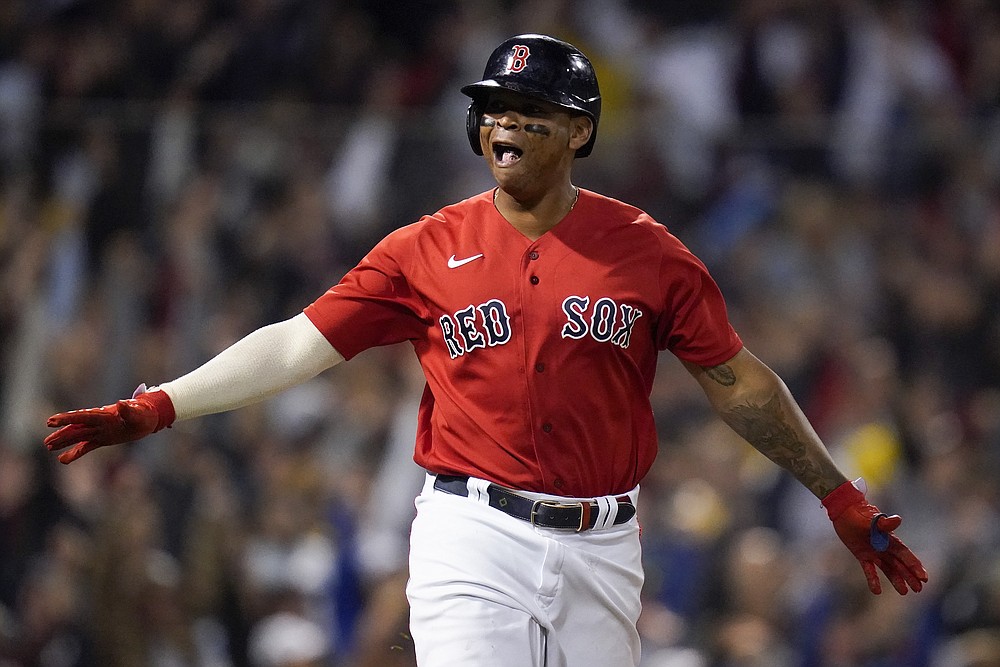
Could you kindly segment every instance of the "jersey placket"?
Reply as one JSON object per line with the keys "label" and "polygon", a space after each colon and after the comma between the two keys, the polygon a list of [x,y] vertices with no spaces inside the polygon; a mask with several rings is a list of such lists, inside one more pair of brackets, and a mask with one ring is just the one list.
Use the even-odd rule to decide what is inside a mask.
{"label": "jersey placket", "polygon": [[543,486],[554,488],[557,494],[565,482],[559,477],[550,480],[551,471],[546,466],[547,457],[542,452],[551,450],[553,439],[557,434],[557,426],[550,415],[540,412],[538,398],[540,378],[547,372],[546,360],[537,356],[538,343],[544,339],[545,332],[534,328],[547,327],[548,314],[555,305],[549,302],[548,295],[552,293],[551,276],[545,273],[546,259],[550,259],[544,239],[540,239],[529,246],[522,256],[522,308],[525,340],[523,365],[524,369],[532,437]]}

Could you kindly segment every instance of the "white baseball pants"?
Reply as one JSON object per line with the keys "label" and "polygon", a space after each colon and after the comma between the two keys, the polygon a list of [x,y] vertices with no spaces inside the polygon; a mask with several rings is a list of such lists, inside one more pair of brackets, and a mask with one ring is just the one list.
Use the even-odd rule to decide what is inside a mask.
{"label": "white baseball pants", "polygon": [[[488,506],[475,487],[485,489],[485,481],[471,480],[469,498],[434,490],[430,474],[416,503],[417,515],[412,525],[407,594],[410,606],[410,627],[419,667],[637,667],[641,655],[637,627],[643,578],[638,524],[635,518],[622,525],[580,532],[540,528]],[[528,493],[533,498],[557,498]],[[636,503],[637,488],[629,494]]]}

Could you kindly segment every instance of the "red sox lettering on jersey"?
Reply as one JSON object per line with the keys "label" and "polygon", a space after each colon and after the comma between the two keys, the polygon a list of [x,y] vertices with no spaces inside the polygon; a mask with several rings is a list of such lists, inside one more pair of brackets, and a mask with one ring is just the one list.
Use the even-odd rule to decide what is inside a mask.
{"label": "red sox lettering on jersey", "polygon": [[[562,310],[567,320],[561,331],[562,338],[579,339],[589,335],[598,342],[608,342],[623,348],[628,348],[633,326],[642,313],[638,308],[625,304],[618,304],[610,297],[600,297],[590,309],[591,297],[572,295],[563,300]],[[511,339],[510,317],[505,304],[499,299],[492,299],[477,306],[471,305],[451,315],[442,315],[439,321],[449,354],[454,359],[474,350],[487,348],[508,343]]]}
{"label": "red sox lettering on jersey", "polygon": [[[451,315],[442,315],[439,320],[447,349],[452,359],[479,348],[493,347],[509,343],[511,336],[510,317],[503,301],[495,298],[477,306],[471,305]],[[481,319],[481,326],[476,322]]]}
{"label": "red sox lettering on jersey", "polygon": [[729,359],[741,348],[740,340],[729,324],[722,296],[702,263],[663,227],[637,208],[582,189],[576,207],[554,228],[533,242],[519,233],[496,211],[490,191],[458,203],[391,233],[336,285],[304,311],[345,359],[370,347],[410,341],[428,380],[420,410],[414,460],[429,471],[486,478],[512,488],[570,496],[601,496],[633,489],[652,464],[658,442],[648,403],[659,350],[669,350],[684,360],[711,366]]}
{"label": "red sox lettering on jersey", "polygon": [[623,348],[628,348],[633,327],[636,321],[643,313],[637,308],[623,303],[619,304],[609,297],[602,297],[596,300],[592,310],[589,310],[590,297],[573,295],[566,298],[562,303],[563,311],[569,320],[560,333],[563,338],[579,339],[589,334],[598,342],[608,342]]}

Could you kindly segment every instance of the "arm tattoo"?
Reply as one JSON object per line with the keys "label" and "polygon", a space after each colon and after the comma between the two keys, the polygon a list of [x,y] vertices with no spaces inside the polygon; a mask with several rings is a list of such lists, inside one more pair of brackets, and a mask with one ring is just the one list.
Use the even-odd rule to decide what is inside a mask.
{"label": "arm tattoo", "polygon": [[705,367],[704,369],[709,378],[721,385],[726,386],[733,386],[736,381],[735,373],[727,364],[721,364],[713,367]]}
{"label": "arm tattoo", "polygon": [[793,419],[783,410],[779,396],[773,396],[762,405],[747,403],[735,406],[722,414],[722,418],[737,433],[773,462],[789,471],[806,486],[822,496],[832,489],[821,465],[812,454],[810,446],[798,435]]}

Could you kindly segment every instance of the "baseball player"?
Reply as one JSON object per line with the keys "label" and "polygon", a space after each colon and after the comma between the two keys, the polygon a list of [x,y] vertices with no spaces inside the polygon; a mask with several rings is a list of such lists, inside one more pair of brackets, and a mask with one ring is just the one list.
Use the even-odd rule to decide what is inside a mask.
{"label": "baseball player", "polygon": [[271,396],[373,346],[410,341],[427,378],[419,412],[414,459],[428,472],[412,523],[407,592],[417,659],[420,666],[622,666],[639,664],[638,618],[643,577],[636,512],[640,483],[656,456],[657,440],[649,398],[659,351],[668,350],[684,363],[721,419],[772,461],[786,469],[822,502],[838,536],[860,562],[872,593],[881,593],[879,569],[900,594],[920,590],[928,575],[918,559],[892,532],[902,519],[881,513],[837,467],[781,380],[746,348],[728,320],[724,298],[703,264],[663,226],[635,207],[572,185],[573,160],[590,155],[597,137],[602,102],[594,69],[584,54],[570,44],[543,35],[520,35],[504,41],[489,57],[482,80],[461,89],[471,98],[466,128],[473,152],[482,155],[499,187],[449,206],[389,234],[347,275],[294,318],[258,329],[189,374],[108,406],[52,415],[46,445],[66,464],[101,446],[136,440],[181,420],[237,408]]}

